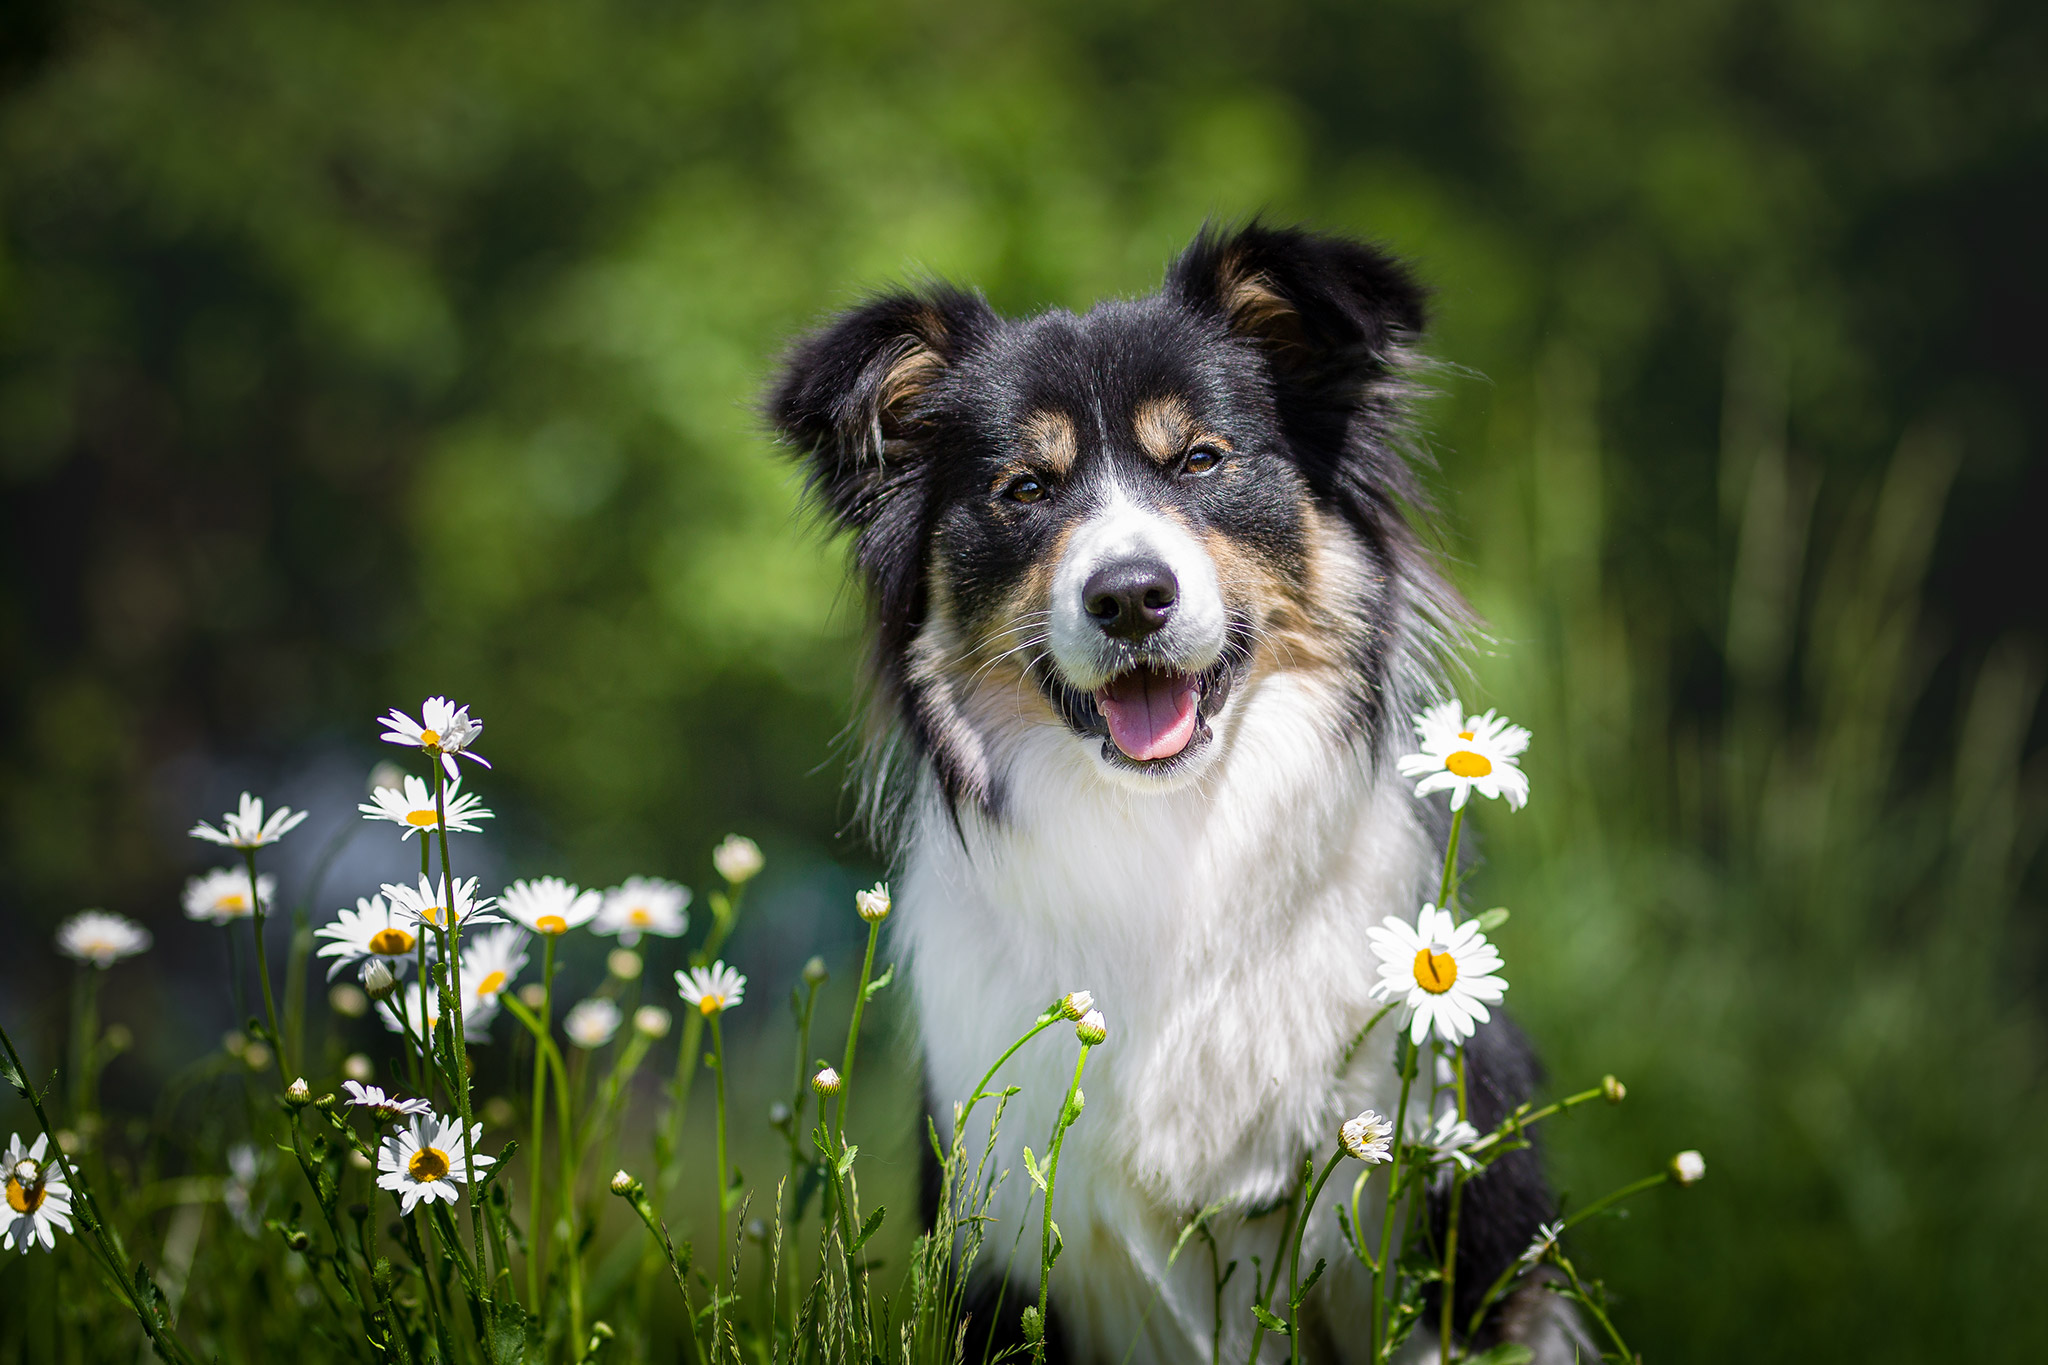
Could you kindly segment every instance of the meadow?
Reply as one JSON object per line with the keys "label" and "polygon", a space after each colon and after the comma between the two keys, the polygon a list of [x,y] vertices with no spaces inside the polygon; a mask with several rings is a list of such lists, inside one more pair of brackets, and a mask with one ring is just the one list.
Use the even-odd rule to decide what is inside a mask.
{"label": "meadow", "polygon": [[[459,4],[329,11],[215,0],[178,17],[122,1],[24,7],[0,49],[0,700],[0,1018],[59,1126],[86,1140],[127,1278],[146,1262],[194,1350],[268,1360],[341,1291],[281,1238],[336,1245],[296,1154],[278,1146],[289,1079],[339,1094],[351,1056],[402,1057],[372,1007],[331,995],[312,930],[419,870],[417,844],[364,821],[380,713],[446,693],[490,720],[491,773],[464,777],[497,815],[454,849],[485,895],[552,874],[595,889],[653,877],[693,888],[686,936],[645,936],[630,980],[586,929],[559,942],[556,1008],[602,996],[621,1012],[606,1048],[555,1047],[592,1125],[571,1226],[592,1231],[586,1289],[624,1343],[682,1341],[681,1295],[656,1238],[606,1182],[624,1165],[699,1259],[718,1222],[716,1102],[699,1061],[686,1113],[672,1094],[690,1018],[673,973],[722,959],[749,978],[724,1034],[728,1155],[756,1192],[744,1229],[812,1135],[770,1123],[845,1046],[869,935],[853,897],[889,875],[841,789],[860,644],[837,548],[811,532],[754,404],[785,340],[864,289],[925,270],[975,283],[1011,312],[1142,291],[1203,219],[1263,213],[1383,240],[1436,287],[1421,428],[1453,576],[1488,624],[1463,699],[1529,726],[1532,804],[1469,832],[1517,1018],[1539,1044],[1560,1100],[1616,1074],[1628,1096],[1552,1124],[1545,1158],[1575,1206],[1696,1146],[1712,1175],[1570,1231],[1630,1347],[1655,1361],[2002,1356],[2048,1333],[2028,1269],[2048,1200],[2032,1150],[2043,1121],[2044,609],[2028,547],[2044,496],[2038,232],[2044,18],[2024,5],[1605,3],[1006,7]],[[917,1048],[892,987],[866,1003],[850,1101],[862,1215],[891,1295],[915,1262]],[[56,1253],[0,1256],[0,1360],[131,1358],[143,1330],[77,1234]],[[279,900],[265,946],[283,1049],[272,1047],[247,922],[231,978],[224,931],[186,918],[185,883],[225,861],[185,832],[247,791],[313,816],[262,855]],[[513,998],[468,1059],[518,1235],[531,1235],[525,1185],[536,1055]],[[57,926],[90,906],[142,924],[153,947],[106,970],[87,1054]],[[737,830],[766,854],[721,943],[713,895],[733,895],[709,853]],[[821,960],[810,1048],[784,1004]],[[362,1183],[317,1102],[296,1123]],[[0,1133],[35,1134],[30,1106],[0,1092]],[[670,1011],[669,1032],[634,1031],[642,1005]],[[820,1203],[802,1227],[814,1274]]]}

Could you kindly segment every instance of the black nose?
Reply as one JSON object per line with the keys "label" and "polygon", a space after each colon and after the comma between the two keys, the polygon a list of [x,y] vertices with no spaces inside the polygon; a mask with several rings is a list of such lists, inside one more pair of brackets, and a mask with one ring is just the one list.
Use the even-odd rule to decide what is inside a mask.
{"label": "black nose", "polygon": [[1139,640],[1161,629],[1171,616],[1178,594],[1178,582],[1165,564],[1155,559],[1141,558],[1116,562],[1095,570],[1083,587],[1085,609],[1107,635],[1126,640]]}

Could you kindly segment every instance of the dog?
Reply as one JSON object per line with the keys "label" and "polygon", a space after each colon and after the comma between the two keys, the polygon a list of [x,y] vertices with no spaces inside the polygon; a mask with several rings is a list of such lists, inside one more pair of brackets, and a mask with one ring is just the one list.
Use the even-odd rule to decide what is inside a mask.
{"label": "dog", "polygon": [[[1349,239],[1256,223],[1203,229],[1151,296],[1008,320],[975,293],[937,282],[873,296],[792,346],[766,404],[770,422],[803,466],[812,499],[830,525],[847,531],[872,614],[867,808],[898,866],[893,932],[912,984],[930,1099],[941,1133],[990,1063],[1054,998],[1086,988],[1106,1013],[1109,1035],[1085,1068],[1084,1113],[1066,1136],[1053,1208],[1063,1245],[1045,1327],[1049,1357],[1077,1362],[1243,1360],[1252,1348],[1254,1280],[1279,1270],[1281,1228],[1307,1159],[1329,1153],[1344,1117],[1398,1105],[1392,1024],[1353,1050],[1378,1005],[1366,928],[1434,899],[1447,819],[1393,772],[1414,712],[1437,695],[1470,617],[1430,552],[1430,507],[1407,436],[1426,297],[1408,268],[1383,251]],[[1460,1324],[1553,1210],[1533,1151],[1501,1160],[1465,1192],[1455,1291]],[[1019,1340],[1019,1309],[1038,1297],[1034,1186],[1006,1176],[970,1295],[969,1344],[996,1353]],[[1297,1324],[1309,1359],[1352,1362],[1366,1356],[1368,1279],[1342,1242],[1330,1196],[1308,1222],[1302,1265],[1329,1262]],[[997,1079],[1017,1087],[998,1136],[997,1167],[1022,1171],[1021,1147],[1052,1132],[1075,1056],[1046,1038],[1019,1052]],[[1497,1014],[1468,1050],[1470,1117],[1485,1129],[1532,1091],[1536,1068],[1521,1037]],[[1554,1299],[1524,1294],[1492,1315],[1474,1343],[1522,1339],[1545,1360],[1571,1360],[1574,1328]],[[1217,1204],[1202,1246],[1173,1251],[1191,1217]]]}

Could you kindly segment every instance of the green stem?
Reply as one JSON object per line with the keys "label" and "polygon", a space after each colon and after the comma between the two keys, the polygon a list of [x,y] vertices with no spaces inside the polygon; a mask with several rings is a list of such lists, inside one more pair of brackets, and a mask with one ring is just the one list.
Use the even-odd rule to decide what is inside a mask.
{"label": "green stem", "polygon": [[1411,1043],[1403,1068],[1399,1102],[1394,1118],[1394,1131],[1383,1228],[1377,1251],[1378,1264],[1373,1273],[1370,1345],[1372,1350],[1371,1359],[1376,1362],[1381,1360],[1388,1345],[1383,1328],[1391,1328],[1392,1292],[1396,1282],[1392,1257],[1392,1245],[1400,1188],[1399,1179],[1406,1140],[1405,1117],[1411,1088],[1421,1050]]}
{"label": "green stem", "polygon": [[[1072,1078],[1060,1112],[1048,1154],[1041,1240],[1041,1271],[1037,1305],[1039,1326],[1038,1338],[1033,1344],[1033,1359],[1042,1365],[1046,1357],[1047,1321],[1050,1275],[1054,1258],[1053,1244],[1054,1230],[1053,1205],[1058,1165],[1066,1131],[1078,1117],[1076,1101],[1085,1064],[1092,1047],[1084,1042],[1080,1048]],[[869,957],[872,961],[874,934],[871,925]]]}
{"label": "green stem", "polygon": [[[532,1090],[531,1151],[528,1161],[530,1175],[528,1241],[528,1277],[529,1299],[535,1316],[541,1315],[541,1272],[546,1256],[546,1231],[541,1221],[543,1152],[547,1066],[545,1050],[536,1041]],[[544,940],[542,1028],[551,1030],[552,998],[556,934],[546,934]]]}
{"label": "green stem", "polygon": [[1438,908],[1447,912],[1451,910],[1450,902],[1455,883],[1456,861],[1465,809],[1461,807],[1453,815],[1447,846],[1438,899]]}
{"label": "green stem", "polygon": [[243,850],[252,899],[252,919],[256,958],[272,1048],[282,1084],[289,1085],[292,1075],[289,1059],[286,1054],[286,1041],[280,1030],[264,945],[265,910],[259,894],[255,849],[249,848]]}
{"label": "green stem", "polygon": [[791,1191],[787,1233],[786,1294],[789,1305],[789,1329],[794,1343],[797,1327],[799,1266],[799,1240],[797,1234],[801,1224],[805,1202],[801,1175],[805,1164],[797,1136],[804,1131],[804,1120],[811,1094],[808,1082],[810,1043],[819,983],[807,980],[805,997],[798,1024],[799,1042],[795,1060],[795,1075],[787,1134],[790,1148],[789,1186]]}
{"label": "green stem", "polygon": [[[1467,1175],[1461,1167],[1453,1170],[1451,1195],[1448,1208],[1445,1242],[1443,1251],[1440,1323],[1440,1365],[1450,1365],[1454,1316],[1454,1296],[1457,1246],[1459,1240],[1462,1197]],[[1457,1110],[1461,1122],[1467,1117],[1466,1059],[1461,1046],[1456,1052],[1456,1088]]]}
{"label": "green stem", "polygon": [[1289,1290],[1288,1302],[1289,1314],[1290,1361],[1295,1365],[1300,1363],[1300,1340],[1299,1305],[1296,1299],[1301,1247],[1311,1212],[1327,1179],[1345,1155],[1341,1143],[1322,1169],[1309,1190],[1293,1232],[1293,1244],[1288,1274]]}
{"label": "green stem", "polygon": [[1004,1064],[1027,1043],[1045,1029],[1067,1017],[1058,1005],[1038,1017],[1030,1029],[1009,1047],[986,1072],[966,1101],[955,1127],[954,1137],[956,1142],[964,1128],[966,1119],[980,1099],[991,1097],[987,1086]]}
{"label": "green stem", "polygon": [[869,929],[863,965],[859,978],[841,1071],[842,1087],[838,1095],[833,1124],[833,1133],[836,1140],[843,1133],[844,1119],[850,1098],[852,1076],[860,1027],[880,929],[880,920],[868,924]]}
{"label": "green stem", "polygon": [[[462,1126],[463,1160],[472,1182],[468,1199],[472,1241],[480,1265],[486,1254],[481,1208],[474,1194],[474,1123],[464,1021],[466,1003],[461,976],[460,947],[461,926],[455,911],[456,888],[452,874],[445,806],[445,772],[440,762],[434,764],[435,800],[444,896],[448,902],[444,912],[447,918],[451,977],[454,989],[453,1050],[456,1059],[455,1096]],[[490,1302],[487,1291],[483,1302]]]}
{"label": "green stem", "polygon": [[[715,1074],[716,1128],[716,1223],[717,1237],[714,1246],[713,1285],[715,1304],[719,1287],[724,1283],[727,1267],[726,1224],[726,1193],[728,1186],[726,1099],[726,1079],[720,1020],[721,1010],[715,1010],[708,1016],[713,1052],[711,1061]],[[713,1323],[714,1342],[717,1338],[718,1310],[714,1308]]]}
{"label": "green stem", "polygon": [[[657,1170],[657,1185],[664,1198],[671,1192],[681,1170],[676,1158],[681,1151],[692,1084],[700,1053],[704,1019],[693,1011],[684,1020],[675,1075],[672,1082],[667,1141],[667,1160]],[[745,884],[730,888],[722,906],[718,897],[712,897],[713,923],[702,945],[687,957],[688,965],[695,967],[707,966],[716,960],[737,919]]]}
{"label": "green stem", "polygon": [[[1287,1204],[1287,1214],[1276,1245],[1276,1258],[1270,1275],[1260,1276],[1258,1258],[1253,1257],[1254,1267],[1253,1302],[1270,1312],[1271,1298],[1279,1276],[1278,1252],[1290,1244],[1298,1211],[1297,1196],[1290,1195]],[[1254,1329],[1247,1365],[1256,1365],[1266,1330],[1262,1321]]]}

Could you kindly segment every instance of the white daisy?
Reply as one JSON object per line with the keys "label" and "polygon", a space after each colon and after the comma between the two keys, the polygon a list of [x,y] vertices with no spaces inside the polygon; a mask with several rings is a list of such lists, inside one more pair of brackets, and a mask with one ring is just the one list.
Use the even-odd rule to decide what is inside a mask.
{"label": "white daisy", "polygon": [[[358,808],[368,820],[388,820],[403,827],[403,838],[409,839],[414,833],[438,828],[441,811],[437,811],[434,792],[421,777],[406,775],[399,788],[381,787],[372,791],[372,801],[359,804]],[[461,792],[459,778],[447,784],[441,796],[449,831],[467,833],[479,832],[473,821],[493,818],[493,812],[480,807],[478,796]]]}
{"label": "white daisy", "polygon": [[579,1002],[568,1011],[564,1019],[564,1031],[572,1043],[587,1050],[601,1048],[611,1041],[622,1021],[622,1014],[615,1002],[605,997],[592,997]]}
{"label": "white daisy", "polygon": [[1563,1220],[1541,1224],[1529,1245],[1517,1259],[1525,1266],[1533,1266],[1547,1256],[1555,1246],[1564,1229]]}
{"label": "white daisy", "polygon": [[373,1110],[385,1115],[419,1116],[432,1113],[429,1100],[388,1095],[381,1087],[365,1085],[353,1080],[345,1080],[342,1085],[349,1104]]}
{"label": "white daisy", "polygon": [[1703,1179],[1706,1171],[1703,1155],[1699,1151],[1690,1149],[1677,1154],[1672,1158],[1668,1168],[1672,1178],[1682,1185],[1690,1185]]}
{"label": "white daisy", "polygon": [[[188,918],[218,925],[251,916],[255,908],[251,903],[249,879],[245,870],[223,867],[188,879],[182,897],[183,907]],[[265,912],[271,910],[275,892],[275,879],[267,874],[259,874],[255,885]]]}
{"label": "white daisy", "polygon": [[750,880],[762,870],[765,861],[759,846],[751,839],[731,833],[713,850],[712,857],[715,870],[730,884],[737,886]]}
{"label": "white daisy", "polygon": [[0,1250],[17,1249],[25,1254],[39,1239],[45,1250],[54,1250],[54,1229],[72,1232],[70,1190],[57,1163],[43,1161],[48,1145],[47,1134],[39,1134],[31,1146],[24,1147],[18,1134],[12,1134],[4,1155],[5,1222],[0,1222]]}
{"label": "white daisy", "polygon": [[306,812],[280,807],[266,819],[263,802],[246,791],[241,794],[238,811],[225,813],[222,819],[223,829],[217,829],[201,821],[189,831],[191,837],[238,849],[253,849],[275,842],[308,817]]}
{"label": "white daisy", "polygon": [[447,883],[432,884],[423,876],[416,885],[383,883],[381,890],[390,897],[394,914],[408,924],[442,928],[455,924],[466,926],[504,922],[501,917],[491,912],[496,903],[493,898],[476,898],[477,879],[473,877],[455,881],[451,900]]}
{"label": "white daisy", "polygon": [[605,893],[604,902],[593,926],[593,933],[616,934],[624,945],[632,947],[644,932],[669,937],[679,937],[687,930],[688,918],[685,912],[691,898],[689,889],[675,882],[656,878],[632,877]]}
{"label": "white daisy", "polygon": [[[316,956],[335,959],[327,975],[330,981],[346,967],[360,962],[366,970],[371,961],[382,963],[396,977],[402,977],[417,951],[419,923],[412,916],[401,914],[381,896],[358,898],[356,910],[340,909],[333,922],[315,931],[314,937],[327,940],[317,951]],[[434,956],[434,943],[429,935],[428,952],[430,959]]]}
{"label": "white daisy", "polygon": [[59,925],[55,943],[63,955],[104,969],[121,958],[141,953],[150,947],[152,938],[148,930],[123,916],[98,910],[85,910],[72,916]]}
{"label": "white daisy", "polygon": [[[431,1036],[441,1017],[438,994],[429,986],[423,1005],[421,988],[416,983],[400,990],[389,999],[378,1003],[376,1011],[390,1032],[403,1033],[407,1024],[414,1038]],[[488,1042],[490,1028],[500,1008],[496,995],[489,997],[472,996],[463,1012],[464,1038],[470,1042]]]}
{"label": "white daisy", "polygon": [[746,977],[720,961],[709,968],[701,967],[692,968],[687,974],[679,971],[675,976],[681,998],[707,1017],[737,1006],[743,1002]]}
{"label": "white daisy", "polygon": [[490,763],[468,749],[484,728],[481,720],[471,720],[466,706],[457,708],[447,697],[433,697],[424,702],[421,722],[415,722],[405,713],[396,709],[380,721],[387,731],[381,738],[386,742],[418,748],[439,755],[448,775],[453,778],[458,770],[454,759],[458,754],[489,768]]}
{"label": "white daisy", "polygon": [[525,930],[511,925],[505,925],[473,938],[459,955],[463,990],[475,1003],[494,1002],[529,961],[525,947],[530,937]]}
{"label": "white daisy", "polygon": [[402,1212],[409,1215],[421,1201],[441,1200],[453,1205],[461,1196],[455,1185],[476,1180],[495,1159],[475,1152],[474,1145],[480,1140],[483,1124],[475,1122],[470,1131],[466,1154],[460,1119],[445,1119],[428,1112],[384,1140],[378,1152],[378,1187],[394,1192],[400,1199]]}
{"label": "white daisy", "polygon": [[1461,809],[1474,791],[1487,798],[1505,798],[1511,809],[1518,809],[1526,802],[1530,784],[1515,760],[1527,747],[1531,737],[1529,730],[1512,724],[1491,710],[1480,716],[1464,716],[1458,700],[1450,699],[1412,718],[1422,751],[1402,757],[1397,765],[1401,775],[1418,778],[1417,795],[1422,797],[1439,790],[1451,791],[1451,810]]}
{"label": "white daisy", "polygon": [[1466,1152],[1482,1137],[1472,1124],[1459,1118],[1455,1104],[1448,1104],[1432,1122],[1424,1118],[1417,1124],[1411,1121],[1410,1140],[1429,1154],[1430,1164],[1453,1161],[1470,1171],[1478,1170],[1476,1162]]}
{"label": "white daisy", "polygon": [[1433,1029],[1438,1038],[1454,1045],[1471,1036],[1477,1025],[1490,1017],[1487,1005],[1500,1003],[1508,984],[1496,974],[1503,961],[1473,920],[1455,925],[1449,912],[1425,904],[1416,926],[1391,915],[1367,934],[1380,963],[1380,978],[1370,990],[1376,999],[1398,999],[1412,1014],[1412,1041],[1418,1046]]}
{"label": "white daisy", "polygon": [[506,888],[499,897],[499,906],[515,920],[533,932],[547,936],[559,935],[588,922],[597,915],[604,902],[604,894],[594,889],[585,891],[560,878],[550,876],[516,882]]}
{"label": "white daisy", "polygon": [[1382,1163],[1390,1160],[1393,1123],[1369,1108],[1343,1124],[1340,1130],[1340,1143],[1349,1155],[1368,1164]]}

